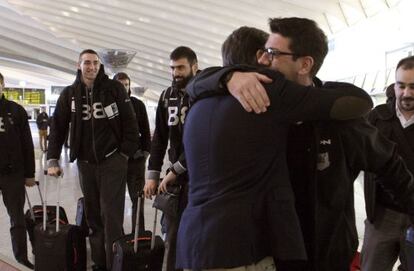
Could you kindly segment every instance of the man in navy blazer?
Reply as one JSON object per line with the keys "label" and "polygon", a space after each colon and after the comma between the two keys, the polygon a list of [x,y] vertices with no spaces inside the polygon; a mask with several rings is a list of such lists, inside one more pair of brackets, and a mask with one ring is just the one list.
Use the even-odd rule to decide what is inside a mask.
{"label": "man in navy blazer", "polygon": [[[246,112],[233,96],[216,96],[200,100],[195,103],[187,116],[183,138],[189,176],[189,187],[188,204],[183,214],[179,229],[177,247],[177,267],[191,270],[245,268],[239,270],[275,270],[273,259],[278,260],[306,260],[306,255],[302,235],[294,206],[294,199],[290,184],[286,162],[286,141],[289,122],[322,119],[350,119],[364,115],[372,106],[372,101],[363,90],[348,84],[337,84],[334,89],[304,87],[287,80],[281,73],[249,66],[239,65],[237,69],[243,71],[260,71],[262,81],[268,82],[265,87],[271,103],[266,112],[259,115]],[[223,44],[222,51],[224,65],[248,64],[256,65],[268,36],[264,31],[248,27],[241,27],[232,33]],[[209,68],[201,72],[187,87],[189,92],[211,87],[205,79],[214,76],[221,78],[221,86],[226,87],[226,68]]]}

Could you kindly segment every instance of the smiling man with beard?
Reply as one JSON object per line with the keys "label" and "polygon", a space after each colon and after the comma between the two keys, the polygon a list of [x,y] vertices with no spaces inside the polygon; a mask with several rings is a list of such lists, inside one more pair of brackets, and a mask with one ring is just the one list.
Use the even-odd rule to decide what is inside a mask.
{"label": "smiling man with beard", "polygon": [[[407,270],[406,257],[404,251],[404,238],[405,232],[410,223],[410,219],[403,207],[399,204],[395,202],[395,197],[393,197],[382,187],[375,182],[375,180],[383,180],[383,177],[372,174],[365,174],[364,186],[367,216],[365,223],[365,230],[364,241],[362,251],[362,270],[371,271],[391,271],[398,257],[401,263],[399,270]],[[414,57],[408,57],[403,59],[398,63],[395,76],[396,78],[395,84],[387,89],[389,98],[386,104],[382,104],[376,107],[369,115],[368,120],[380,130],[382,134],[392,141],[397,143],[397,148],[401,156],[404,160],[409,170],[414,173],[414,124]]]}
{"label": "smiling man with beard", "polygon": [[197,57],[193,50],[187,47],[181,46],[173,50],[170,55],[170,66],[173,79],[172,86],[161,93],[156,113],[156,125],[152,141],[148,169],[148,174],[144,190],[145,197],[150,198],[156,194],[158,182],[166,150],[169,142],[168,158],[172,165],[168,173],[160,184],[160,190],[165,190],[168,183],[178,183],[182,186],[180,198],[180,206],[179,215],[172,217],[164,214],[164,219],[166,230],[165,254],[164,259],[163,269],[168,271],[175,270],[175,252],[177,232],[181,214],[187,202],[187,190],[188,178],[183,160],[183,155],[184,151],[182,141],[183,124],[189,107],[189,100],[185,88],[187,84],[196,73],[198,69]]}

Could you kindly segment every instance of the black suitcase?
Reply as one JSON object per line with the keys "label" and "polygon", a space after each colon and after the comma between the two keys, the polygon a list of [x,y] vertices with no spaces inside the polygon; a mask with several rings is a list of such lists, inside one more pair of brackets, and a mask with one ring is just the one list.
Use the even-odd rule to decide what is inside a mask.
{"label": "black suitcase", "polygon": [[164,257],[164,243],[160,236],[155,236],[157,220],[157,209],[155,209],[155,214],[153,228],[153,232],[149,231],[146,231],[138,237],[139,222],[139,213],[141,200],[138,197],[137,216],[135,230],[135,232],[124,236],[115,241],[113,246],[114,254],[112,269],[112,271],[142,271],[146,270],[151,271],[161,271]]}
{"label": "black suitcase", "polygon": [[87,222],[85,212],[85,208],[84,197],[82,197],[78,199],[77,205],[77,209],[75,221],[76,221],[76,225],[80,227],[82,232],[85,236],[89,236],[90,232],[90,229]]}
{"label": "black suitcase", "polygon": [[[69,224],[61,225],[58,223],[60,214],[59,198],[60,190],[60,181],[57,179],[57,204],[56,209],[57,215],[57,219],[55,219],[55,224],[46,223],[46,217],[43,217],[43,224],[35,226],[34,234],[36,242],[35,243],[35,271],[86,271],[86,242],[85,237],[78,226]],[[43,206],[43,210],[46,210],[47,199],[46,192],[46,186],[45,184],[44,189],[45,200]]]}
{"label": "black suitcase", "polygon": [[[41,192],[39,186],[39,182],[35,182],[38,189],[40,198],[42,205],[38,205],[32,206],[29,197],[26,191],[26,197],[29,207],[25,214],[26,227],[32,247],[33,255],[35,252],[35,248],[34,229],[36,225],[42,224],[43,216],[43,200]],[[46,223],[56,223],[56,206],[47,205],[46,210]],[[61,225],[69,224],[66,213],[62,206],[60,209],[60,221]]]}

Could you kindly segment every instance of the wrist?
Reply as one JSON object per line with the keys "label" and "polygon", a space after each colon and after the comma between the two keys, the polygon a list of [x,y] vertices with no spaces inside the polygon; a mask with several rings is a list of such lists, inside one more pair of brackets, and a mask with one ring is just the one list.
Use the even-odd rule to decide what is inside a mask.
{"label": "wrist", "polygon": [[177,171],[175,169],[173,164],[169,169],[169,172],[172,172],[176,177],[178,175]]}
{"label": "wrist", "polygon": [[223,76],[221,80],[221,84],[223,88],[227,88],[228,83],[231,79],[235,71],[233,70],[231,71],[230,71]]}

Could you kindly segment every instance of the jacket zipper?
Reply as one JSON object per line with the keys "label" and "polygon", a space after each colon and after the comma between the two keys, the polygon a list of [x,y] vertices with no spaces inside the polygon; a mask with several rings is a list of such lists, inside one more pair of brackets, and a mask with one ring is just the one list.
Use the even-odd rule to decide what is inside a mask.
{"label": "jacket zipper", "polygon": [[[92,147],[95,160],[95,161],[98,165],[99,162],[98,157],[96,152],[96,148],[95,137],[94,128],[93,105],[93,86],[91,89],[90,99],[91,101],[91,120],[92,138]],[[89,93],[89,91],[86,92]],[[88,95],[87,96],[88,98]]]}

